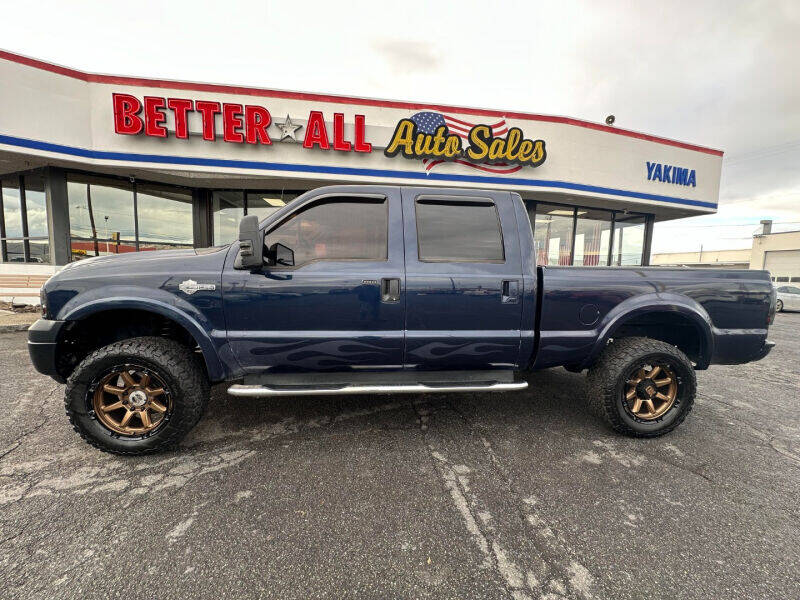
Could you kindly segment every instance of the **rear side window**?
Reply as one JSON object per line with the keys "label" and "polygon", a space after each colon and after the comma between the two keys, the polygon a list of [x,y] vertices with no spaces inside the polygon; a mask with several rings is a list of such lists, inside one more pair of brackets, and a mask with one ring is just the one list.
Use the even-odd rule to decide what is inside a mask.
{"label": "rear side window", "polygon": [[265,236],[265,247],[280,242],[294,251],[296,267],[318,260],[356,260],[377,261],[388,260],[388,205],[385,198],[354,198],[342,197],[325,199],[300,209]]}
{"label": "rear side window", "polygon": [[495,204],[489,199],[441,199],[421,197],[416,202],[416,217],[419,259],[423,261],[468,262],[504,262],[503,242],[499,217]]}

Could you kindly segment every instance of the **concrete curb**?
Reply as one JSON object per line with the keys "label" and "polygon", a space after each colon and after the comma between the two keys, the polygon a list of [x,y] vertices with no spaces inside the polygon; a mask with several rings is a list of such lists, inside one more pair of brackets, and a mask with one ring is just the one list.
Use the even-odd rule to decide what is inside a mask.
{"label": "concrete curb", "polygon": [[16,324],[0,325],[0,333],[14,332],[23,331],[27,331],[31,324],[29,323],[25,323],[23,324]]}

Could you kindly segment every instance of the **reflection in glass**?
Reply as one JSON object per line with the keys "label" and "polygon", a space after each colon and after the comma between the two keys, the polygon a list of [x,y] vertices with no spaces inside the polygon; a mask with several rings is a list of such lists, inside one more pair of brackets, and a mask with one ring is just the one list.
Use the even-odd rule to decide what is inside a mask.
{"label": "reflection in glass", "polygon": [[284,194],[280,193],[260,192],[247,192],[247,215],[256,214],[260,222],[276,211],[296,198],[299,194],[293,193]]}
{"label": "reflection in glass", "polygon": [[578,266],[607,266],[611,227],[611,219],[612,213],[607,211],[577,208],[577,220],[575,236],[575,245],[573,265]]}
{"label": "reflection in glass", "polygon": [[138,184],[136,189],[138,222],[140,250],[149,250],[169,248],[179,246],[193,246],[192,196],[190,192],[174,188],[164,188],[150,185]]}
{"label": "reflection in glass", "polygon": [[49,245],[48,241],[31,240],[29,245],[30,247],[30,257],[29,262],[40,263],[50,263]]}
{"label": "reflection in glass", "polygon": [[244,195],[242,191],[213,191],[212,196],[213,224],[213,244],[218,246],[228,244],[237,239],[239,222],[244,215]]}
{"label": "reflection in glass", "polygon": [[388,213],[385,199],[377,200],[354,200],[344,198],[321,201],[294,214],[266,235],[265,247],[280,243],[294,250],[295,266],[299,266],[315,260],[386,260],[388,253]]}
{"label": "reflection in glass", "polygon": [[70,175],[67,182],[72,253],[73,260],[90,256],[135,251],[135,233],[132,185],[125,182],[86,176],[74,176]]}
{"label": "reflection in glass", "polygon": [[574,208],[537,203],[534,218],[534,244],[537,255],[537,264],[548,265],[570,265],[570,257],[572,242]]}
{"label": "reflection in glass", "polygon": [[3,208],[5,221],[5,234],[7,238],[21,238],[23,234],[19,183],[17,177],[2,179]]}
{"label": "reflection in glass", "polygon": [[621,266],[630,265],[641,265],[645,233],[645,217],[638,215],[627,215],[618,213],[616,217],[614,237],[614,248],[612,252],[612,264]]}
{"label": "reflection in glass", "polygon": [[34,238],[47,238],[48,234],[46,200],[44,180],[42,176],[38,175],[25,175],[23,179],[24,185],[28,232],[29,237]]}

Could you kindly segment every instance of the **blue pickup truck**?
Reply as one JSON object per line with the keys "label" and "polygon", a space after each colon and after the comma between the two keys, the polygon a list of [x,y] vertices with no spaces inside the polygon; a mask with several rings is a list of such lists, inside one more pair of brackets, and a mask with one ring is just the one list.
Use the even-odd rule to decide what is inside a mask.
{"label": "blue pickup truck", "polygon": [[237,242],[228,246],[98,257],[69,264],[42,288],[43,317],[29,329],[29,351],[36,369],[66,384],[66,412],[77,433],[96,448],[120,454],[143,454],[174,445],[198,422],[206,406],[211,383],[230,382],[230,395],[260,397],[326,394],[506,391],[526,388],[525,372],[559,366],[577,372],[588,369],[586,393],[589,406],[617,432],[636,437],[654,437],[675,429],[691,411],[696,389],[695,371],[716,364],[737,364],[761,359],[772,349],[766,333],[775,313],[775,294],[767,272],[646,268],[554,268],[537,266],[531,223],[520,195],[503,191],[377,186],[335,186],[312,190],[259,223],[255,216],[243,217]]}

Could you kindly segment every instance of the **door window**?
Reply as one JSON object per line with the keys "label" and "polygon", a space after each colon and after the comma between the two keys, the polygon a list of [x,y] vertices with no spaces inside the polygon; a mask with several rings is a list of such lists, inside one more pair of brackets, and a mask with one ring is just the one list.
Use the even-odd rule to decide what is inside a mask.
{"label": "door window", "polygon": [[421,197],[416,202],[416,217],[419,260],[425,262],[504,262],[504,250],[499,218],[495,204],[489,199],[471,200],[444,200]]}
{"label": "door window", "polygon": [[388,205],[385,198],[355,198],[344,197],[324,199],[298,210],[265,236],[265,246],[269,247],[278,242],[293,250],[296,267],[318,260],[344,260],[385,261],[388,256]]}

